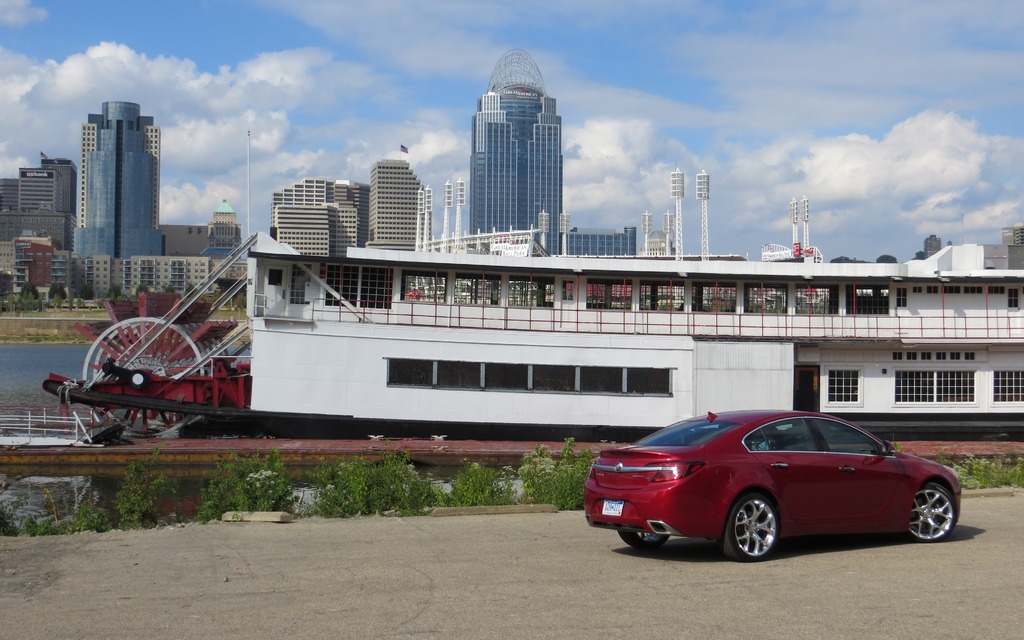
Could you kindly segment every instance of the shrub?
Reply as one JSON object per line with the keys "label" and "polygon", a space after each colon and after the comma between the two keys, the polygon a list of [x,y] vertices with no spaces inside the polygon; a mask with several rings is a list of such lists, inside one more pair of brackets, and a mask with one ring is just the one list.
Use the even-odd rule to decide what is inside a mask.
{"label": "shrub", "polygon": [[565,439],[559,460],[553,460],[549,447],[539,444],[534,451],[525,455],[519,473],[523,486],[523,501],[538,504],[552,504],[562,510],[577,510],[583,508],[583,486],[588,473],[593,455],[590,450],[576,451],[573,438]]}
{"label": "shrub", "polygon": [[1014,463],[998,459],[994,460],[984,460],[968,456],[963,459],[951,465],[956,473],[965,489],[993,488],[1013,486],[1024,486],[1024,460],[1019,460]]}
{"label": "shrub", "polygon": [[438,503],[438,493],[428,479],[422,479],[411,464],[407,453],[386,455],[378,464],[364,459],[323,464],[314,471],[312,478],[316,492],[311,511],[323,517],[347,517],[385,513],[391,511],[404,515],[420,515]]}
{"label": "shrub", "polygon": [[508,467],[499,470],[473,462],[459,469],[450,482],[451,490],[441,496],[441,504],[454,507],[488,505],[507,505],[516,503],[515,477],[512,469]]}
{"label": "shrub", "polygon": [[57,504],[48,491],[44,490],[44,494],[48,511],[44,516],[30,515],[23,516],[18,524],[14,525],[13,512],[22,506],[23,502],[16,503],[6,519],[0,515],[0,520],[8,520],[4,535],[18,535],[37,536],[69,534],[84,531],[106,531],[110,529],[110,522],[106,513],[92,503],[96,495],[90,495],[87,501],[79,502],[69,516],[65,517],[61,515],[63,508]]}
{"label": "shrub", "polygon": [[135,529],[156,526],[159,516],[157,502],[160,497],[174,491],[176,484],[162,473],[156,473],[155,466],[160,451],[156,449],[149,460],[139,460],[128,463],[125,474],[114,497],[114,508],[118,515],[119,526],[123,529]]}
{"label": "shrub", "polygon": [[196,519],[203,522],[219,519],[223,513],[230,511],[292,511],[297,503],[292,483],[286,475],[279,451],[275,449],[267,455],[237,456],[231,461],[218,463],[217,469],[221,477],[213,479],[201,491],[201,503],[196,512]]}
{"label": "shrub", "polygon": [[8,501],[0,500],[0,536],[17,536],[20,531],[16,511],[24,504],[24,500]]}

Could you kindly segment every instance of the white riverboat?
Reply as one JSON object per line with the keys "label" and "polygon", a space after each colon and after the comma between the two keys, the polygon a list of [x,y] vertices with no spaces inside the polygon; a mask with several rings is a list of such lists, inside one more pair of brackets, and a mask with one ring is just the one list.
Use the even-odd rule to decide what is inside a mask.
{"label": "white riverboat", "polygon": [[[208,423],[244,421],[278,437],[445,437],[465,439],[629,440],[677,420],[707,412],[757,408],[813,410],[840,415],[892,439],[1024,439],[1024,318],[1019,307],[1024,271],[987,269],[981,245],[950,246],[928,259],[898,264],[826,264],[818,262],[753,262],[740,259],[607,258],[507,255],[351,248],[338,258],[305,256],[263,234],[248,241],[248,361],[207,339],[219,333],[174,325],[190,344],[154,339],[138,331],[139,345],[93,349],[100,355],[126,353],[109,367],[93,357],[96,380],[64,384],[66,395],[76,401],[201,417]],[[127,331],[109,327],[103,335],[124,335]],[[133,328],[160,321],[133,319]],[[162,359],[182,362],[154,367]]]}
{"label": "white riverboat", "polygon": [[371,421],[381,433],[416,431],[484,438],[495,432],[621,440],[632,429],[648,430],[704,412],[754,408],[815,410],[845,416],[889,435],[930,432],[934,437],[999,436],[1020,429],[1024,402],[1024,318],[1019,307],[1024,271],[986,269],[981,245],[949,246],[930,258],[899,264],[841,264],[626,258],[534,257],[351,249],[340,259],[302,257],[266,238],[250,252],[253,411],[318,418],[294,420],[297,429],[332,416]]}

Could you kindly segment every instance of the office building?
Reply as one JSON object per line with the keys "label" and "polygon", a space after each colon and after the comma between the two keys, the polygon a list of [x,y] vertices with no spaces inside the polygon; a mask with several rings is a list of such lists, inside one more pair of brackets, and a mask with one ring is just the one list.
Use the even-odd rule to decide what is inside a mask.
{"label": "office building", "polygon": [[82,125],[81,154],[80,211],[75,245],[77,253],[82,256],[107,255],[117,258],[128,258],[134,255],[161,255],[161,235],[159,229],[160,131],[150,116],[142,116],[139,104],[127,102],[107,102],[102,105],[102,114],[89,114],[88,121]]}
{"label": "office building", "polygon": [[555,99],[547,95],[542,76],[536,64],[526,52],[516,49],[508,52],[499,60],[491,76],[487,92],[478,100],[477,111],[472,120],[469,233],[539,228],[539,215],[542,211],[550,214],[544,235],[549,253],[559,253],[558,221],[562,208],[563,160],[561,150],[561,118],[557,115]]}
{"label": "office building", "polygon": [[601,229],[585,229],[573,228],[566,234],[567,250],[567,255],[582,256],[637,256],[637,227],[624,227],[623,232]]}
{"label": "office building", "polygon": [[369,193],[369,237],[366,247],[414,250],[416,238],[416,223],[418,208],[418,193],[421,187],[421,183],[406,160],[380,160],[372,166]]}
{"label": "office building", "polygon": [[228,254],[242,243],[241,226],[238,222],[236,214],[226,200],[222,200],[222,202],[213,213],[212,218],[207,227],[208,248],[214,252]]}
{"label": "office building", "polygon": [[271,235],[306,255],[329,256],[341,255],[346,247],[359,246],[359,237],[367,235],[369,186],[345,180],[336,180],[325,178],[307,178],[273,194]]}
{"label": "office building", "polygon": [[925,238],[923,248],[926,257],[930,257],[942,249],[943,247],[941,238],[934,234],[932,234]]}

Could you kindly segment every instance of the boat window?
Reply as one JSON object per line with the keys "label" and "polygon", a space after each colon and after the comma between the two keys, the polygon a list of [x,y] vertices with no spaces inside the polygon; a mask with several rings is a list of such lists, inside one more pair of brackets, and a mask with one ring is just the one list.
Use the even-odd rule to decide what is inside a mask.
{"label": "boat window", "polygon": [[994,371],[994,394],[993,398],[995,402],[1024,402],[1024,371],[1017,370],[1017,371]]}
{"label": "boat window", "polygon": [[714,282],[698,282],[693,284],[693,310],[699,312],[732,313],[736,312],[737,294],[736,283]]}
{"label": "boat window", "polygon": [[895,403],[962,403],[975,402],[975,371],[896,371]]}
{"label": "boat window", "polygon": [[797,285],[795,292],[795,313],[799,315],[837,315],[839,308],[839,285]]}
{"label": "boat window", "polygon": [[744,311],[748,313],[781,314],[787,314],[787,298],[788,290],[786,285],[747,284],[744,288]]}
{"label": "boat window", "polygon": [[828,402],[833,403],[859,403],[859,386],[860,372],[857,370],[843,370],[833,369],[828,371]]}
{"label": "boat window", "polygon": [[576,367],[563,365],[532,365],[533,389],[539,391],[560,391],[567,392],[576,390]]}
{"label": "boat window", "polygon": [[486,363],[484,367],[484,388],[489,389],[528,390],[529,374],[529,366],[524,364],[490,363]]}
{"label": "boat window", "polygon": [[[358,298],[360,306],[366,308],[378,308],[387,309],[391,308],[393,271],[391,267],[362,267]],[[353,273],[353,269],[347,269],[346,275]]]}
{"label": "boat window", "polygon": [[481,388],[481,364],[474,362],[444,361],[437,361],[437,386],[444,388]]}
{"label": "boat window", "polygon": [[446,274],[438,272],[416,271],[407,271],[402,273],[402,299],[408,301],[441,303],[445,302],[445,294]]}
{"label": "boat window", "polygon": [[649,280],[639,282],[639,309],[643,311],[683,311],[685,303],[685,288],[683,282],[670,280],[660,281],[653,281]]}
{"label": "boat window", "polygon": [[889,288],[885,286],[846,285],[846,313],[852,315],[889,315]]}
{"label": "boat window", "polygon": [[428,360],[392,359],[388,359],[388,385],[409,386],[428,387],[433,385],[433,362]]}
{"label": "boat window", "polygon": [[297,265],[292,265],[290,285],[289,300],[290,304],[306,304],[306,286],[311,280],[309,274]]}
{"label": "boat window", "polygon": [[669,394],[671,390],[670,381],[670,369],[642,368],[626,368],[626,392],[633,394]]}
{"label": "boat window", "polygon": [[623,388],[623,369],[619,367],[580,367],[580,392],[590,392],[621,393]]}
{"label": "boat window", "polygon": [[591,309],[608,309],[627,310],[632,308],[632,281],[627,279],[588,279],[586,285],[586,308]]}
{"label": "boat window", "polygon": [[480,274],[456,273],[454,287],[454,303],[466,305],[498,305],[500,301],[500,292],[501,276],[496,274]]}
{"label": "boat window", "polygon": [[553,307],[555,288],[554,278],[548,277],[526,276],[513,275],[509,277],[508,290],[508,307]]}

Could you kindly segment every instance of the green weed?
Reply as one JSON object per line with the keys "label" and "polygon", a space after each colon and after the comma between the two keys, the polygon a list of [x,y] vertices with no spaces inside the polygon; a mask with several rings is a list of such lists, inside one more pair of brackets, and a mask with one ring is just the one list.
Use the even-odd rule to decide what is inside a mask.
{"label": "green weed", "polygon": [[207,522],[220,518],[223,513],[230,511],[293,511],[296,504],[294,489],[281,460],[279,451],[275,449],[267,455],[237,456],[231,461],[218,463],[217,467],[220,477],[213,479],[201,491],[201,503],[196,512],[196,521]]}

